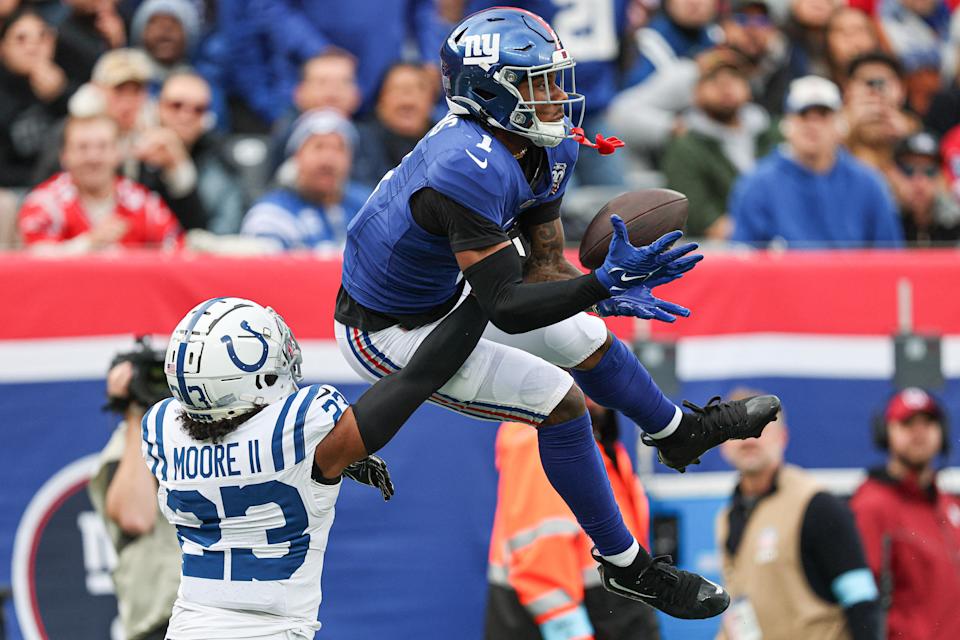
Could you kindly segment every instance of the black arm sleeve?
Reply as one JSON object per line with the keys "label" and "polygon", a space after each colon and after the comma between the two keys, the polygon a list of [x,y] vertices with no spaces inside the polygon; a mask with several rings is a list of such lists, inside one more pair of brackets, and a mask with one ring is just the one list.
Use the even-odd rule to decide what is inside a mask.
{"label": "black arm sleeve", "polygon": [[[812,498],[805,513],[801,531],[801,552],[804,570],[812,589],[822,598],[828,601],[838,603],[838,598],[832,589],[834,581],[848,572],[862,570],[869,572],[862,546],[852,513],[842,500],[827,492],[820,492]],[[861,600],[843,608],[852,640],[874,640],[879,637],[880,621],[879,601],[875,598],[867,601]]]}
{"label": "black arm sleeve", "polygon": [[525,234],[530,227],[552,221],[560,218],[561,197],[551,201],[532,207],[521,214],[519,218],[519,223]]}
{"label": "black arm sleeve", "polygon": [[360,434],[368,454],[375,452],[388,443],[413,412],[456,373],[476,346],[488,321],[475,297],[470,296],[438,324],[423,341],[407,365],[397,372],[380,379],[352,405]]}
{"label": "black arm sleeve", "polygon": [[481,306],[496,326],[507,333],[521,333],[553,324],[585,310],[610,295],[593,273],[567,280],[530,283],[522,283],[522,263],[514,246],[507,246],[466,269],[464,274]]}

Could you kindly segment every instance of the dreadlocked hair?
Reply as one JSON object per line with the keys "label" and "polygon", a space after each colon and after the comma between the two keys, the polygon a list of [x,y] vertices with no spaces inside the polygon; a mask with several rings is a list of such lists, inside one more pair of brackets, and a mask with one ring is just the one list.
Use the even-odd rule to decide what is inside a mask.
{"label": "dreadlocked hair", "polygon": [[195,420],[185,413],[181,413],[178,417],[181,426],[193,440],[202,442],[208,440],[213,443],[217,443],[251,418],[267,407],[269,405],[261,405],[241,414],[211,422],[203,422]]}

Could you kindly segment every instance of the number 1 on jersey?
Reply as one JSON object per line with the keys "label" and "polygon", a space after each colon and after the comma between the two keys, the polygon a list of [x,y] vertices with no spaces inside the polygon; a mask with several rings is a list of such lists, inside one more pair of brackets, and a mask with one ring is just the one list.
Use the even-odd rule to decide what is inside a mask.
{"label": "number 1 on jersey", "polygon": [[481,142],[476,144],[476,147],[488,152],[492,152],[492,145],[491,147],[492,140],[491,136],[484,134],[483,133]]}

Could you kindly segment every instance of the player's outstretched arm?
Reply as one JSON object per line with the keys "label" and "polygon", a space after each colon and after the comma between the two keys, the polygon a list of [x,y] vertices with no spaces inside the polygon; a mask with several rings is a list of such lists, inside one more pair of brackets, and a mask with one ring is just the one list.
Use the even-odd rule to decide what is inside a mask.
{"label": "player's outstretched arm", "polygon": [[488,321],[476,298],[470,296],[439,323],[424,340],[406,366],[399,371],[380,379],[359,398],[343,415],[330,433],[317,447],[314,459],[324,478],[336,478],[350,465],[379,450],[392,438],[415,410],[425,402],[458,371],[477,344]]}
{"label": "player's outstretched arm", "polygon": [[507,333],[522,333],[557,323],[593,306],[611,295],[593,273],[569,279],[545,282],[523,282],[523,269],[520,256],[510,243],[500,243],[480,250],[459,251],[455,255],[461,268],[481,306],[496,326]]}

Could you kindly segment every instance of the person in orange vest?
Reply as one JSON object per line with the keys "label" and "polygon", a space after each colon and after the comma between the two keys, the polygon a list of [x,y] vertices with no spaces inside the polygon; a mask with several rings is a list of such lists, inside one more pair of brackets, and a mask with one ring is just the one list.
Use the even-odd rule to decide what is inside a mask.
{"label": "person in orange vest", "polygon": [[[496,437],[496,464],[499,474],[498,496],[489,554],[489,586],[484,637],[488,640],[655,640],[660,638],[655,611],[643,603],[615,596],[602,588],[596,562],[591,555],[592,542],[579,526],[572,512],[552,487],[540,464],[536,431],[526,424],[503,422]],[[596,438],[616,500],[628,529],[641,544],[649,548],[649,503],[624,446],[618,442],[619,430],[616,413],[587,400]]]}

